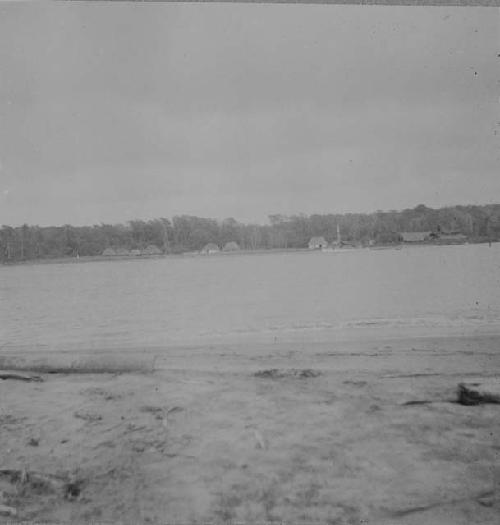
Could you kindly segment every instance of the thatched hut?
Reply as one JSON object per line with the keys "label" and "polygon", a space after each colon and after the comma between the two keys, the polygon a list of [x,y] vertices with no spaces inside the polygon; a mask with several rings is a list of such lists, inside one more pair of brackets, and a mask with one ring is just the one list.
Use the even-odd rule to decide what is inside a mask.
{"label": "thatched hut", "polygon": [[201,253],[207,255],[211,254],[218,253],[220,252],[220,248],[214,243],[209,243],[205,245],[201,251]]}
{"label": "thatched hut", "polygon": [[162,253],[162,251],[156,245],[152,244],[149,244],[143,251],[142,249],[142,254],[145,255],[151,256],[154,255],[161,255]]}
{"label": "thatched hut", "polygon": [[231,242],[228,242],[224,245],[223,250],[225,252],[234,251],[236,251],[240,250],[240,249],[239,245],[235,242],[233,241],[229,241]]}

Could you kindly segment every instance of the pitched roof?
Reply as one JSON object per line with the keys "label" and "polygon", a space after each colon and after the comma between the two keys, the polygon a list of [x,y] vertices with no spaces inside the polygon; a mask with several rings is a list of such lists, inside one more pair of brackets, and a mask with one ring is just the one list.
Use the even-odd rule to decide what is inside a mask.
{"label": "pitched roof", "polygon": [[158,255],[162,254],[162,252],[159,247],[153,244],[151,244],[149,245],[141,252],[147,255]]}
{"label": "pitched roof", "polygon": [[219,251],[219,246],[214,243],[208,243],[203,247],[202,251]]}
{"label": "pitched roof", "polygon": [[324,237],[320,236],[315,236],[310,239],[309,244],[326,244],[326,241]]}
{"label": "pitched roof", "polygon": [[401,232],[401,235],[404,242],[418,242],[425,241],[430,236],[432,232],[428,231],[424,231],[426,232]]}
{"label": "pitched roof", "polygon": [[234,241],[230,241],[225,244],[223,248],[223,251],[233,251],[238,250],[240,249],[239,245],[235,242]]}

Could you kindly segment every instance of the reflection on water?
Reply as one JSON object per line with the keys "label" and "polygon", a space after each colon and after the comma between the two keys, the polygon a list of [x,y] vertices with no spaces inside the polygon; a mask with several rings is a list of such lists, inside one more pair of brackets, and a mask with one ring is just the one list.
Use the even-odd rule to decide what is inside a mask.
{"label": "reflection on water", "polygon": [[406,248],[402,250],[358,250],[341,253],[276,253],[272,254],[174,258],[69,264],[26,265],[0,268],[0,344],[7,348],[25,347],[80,348],[140,347],[202,343],[212,341],[272,341],[275,337],[306,340],[328,339],[334,331],[383,327],[393,329],[404,327],[455,328],[495,328],[500,325],[500,244]]}

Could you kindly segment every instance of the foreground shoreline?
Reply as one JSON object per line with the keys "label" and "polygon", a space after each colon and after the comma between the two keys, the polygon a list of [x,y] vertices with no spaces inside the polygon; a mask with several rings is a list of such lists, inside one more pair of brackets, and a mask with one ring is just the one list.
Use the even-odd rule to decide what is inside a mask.
{"label": "foreground shoreline", "polygon": [[[44,382],[0,381],[2,470],[36,473],[78,485],[78,495],[73,497],[57,484],[16,486],[7,475],[0,475],[4,504],[16,509],[17,516],[10,519],[83,523],[94,521],[118,523],[256,523],[282,521],[293,523],[384,524],[495,524],[500,510],[500,406],[465,407],[454,403],[457,384],[466,378],[500,376],[500,335],[416,337],[365,339],[314,343],[250,344],[170,349],[159,356],[156,348],[154,371],[40,374]],[[138,363],[154,351],[128,351],[121,356]],[[56,352],[43,357],[58,360],[65,354]]]}

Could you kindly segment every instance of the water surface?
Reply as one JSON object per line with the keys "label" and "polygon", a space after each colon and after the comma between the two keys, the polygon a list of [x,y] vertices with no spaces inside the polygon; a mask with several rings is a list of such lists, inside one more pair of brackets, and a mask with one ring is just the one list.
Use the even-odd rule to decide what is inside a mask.
{"label": "water surface", "polygon": [[459,332],[500,331],[500,244],[491,246],[479,245],[405,248],[401,250],[356,250],[337,253],[275,253],[92,262],[87,263],[24,265],[0,268],[0,345],[5,349],[69,349],[134,348],[244,341],[326,341],[339,334],[366,329],[383,329],[385,333],[414,327],[420,331]]}

